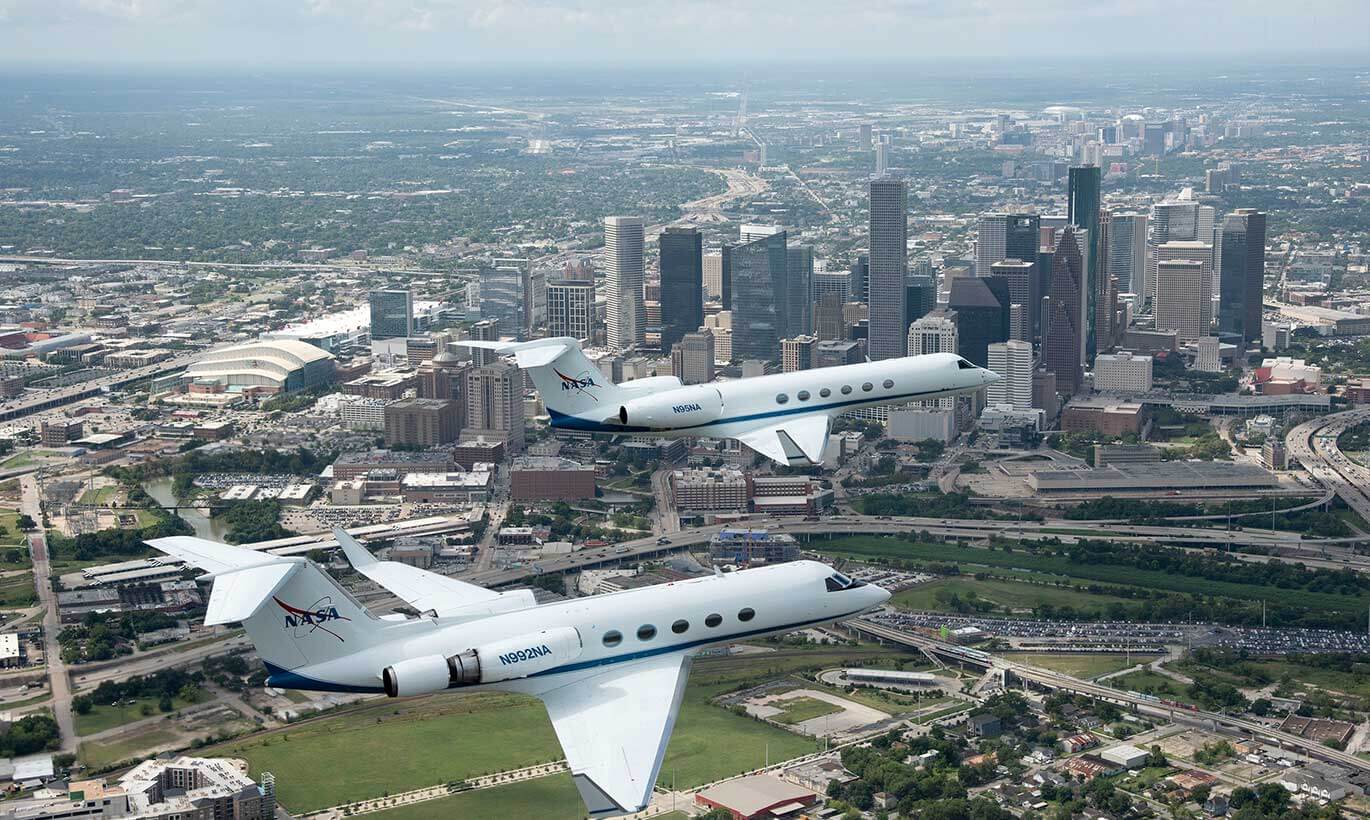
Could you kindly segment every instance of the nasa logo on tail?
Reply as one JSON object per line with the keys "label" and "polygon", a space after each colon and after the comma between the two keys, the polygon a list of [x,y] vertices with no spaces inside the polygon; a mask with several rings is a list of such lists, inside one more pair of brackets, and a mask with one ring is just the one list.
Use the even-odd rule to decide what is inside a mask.
{"label": "nasa logo on tail", "polygon": [[340,635],[324,625],[331,621],[351,621],[349,617],[341,616],[336,607],[332,606],[331,596],[322,597],[307,609],[302,609],[286,603],[273,595],[274,602],[284,610],[284,628],[291,630],[295,639],[306,636],[320,630],[336,638],[341,642],[345,640]]}
{"label": "nasa logo on tail", "polygon": [[592,371],[584,371],[574,378],[563,373],[558,369],[552,368],[561,381],[561,387],[563,391],[573,391],[588,396],[593,400],[598,401],[597,397],[591,391],[599,386],[595,381]]}

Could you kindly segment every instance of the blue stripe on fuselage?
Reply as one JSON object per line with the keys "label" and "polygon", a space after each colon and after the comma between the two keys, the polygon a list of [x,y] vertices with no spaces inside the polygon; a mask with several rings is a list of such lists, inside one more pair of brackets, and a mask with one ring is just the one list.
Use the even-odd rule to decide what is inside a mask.
{"label": "blue stripe on fuselage", "polygon": [[[736,633],[730,635],[705,638],[699,640],[570,664],[539,672],[527,677],[540,677],[633,661],[664,654],[683,651],[705,645],[727,643],[775,631],[788,631],[818,624],[846,619],[861,612],[864,608],[845,613],[789,624]],[[279,688],[313,691],[378,693],[384,691],[382,686],[363,686],[325,681],[297,674],[267,661],[263,661],[269,673],[266,685]]]}
{"label": "blue stripe on fuselage", "polygon": [[615,433],[632,433],[691,430],[727,424],[795,415],[820,413],[861,404],[888,403],[916,400],[946,393],[948,390],[931,390],[877,397],[867,397],[823,404],[805,405],[717,419],[699,424],[667,428],[654,428],[637,425],[632,426],[611,424],[563,413],[547,407],[553,427],[588,432]]}

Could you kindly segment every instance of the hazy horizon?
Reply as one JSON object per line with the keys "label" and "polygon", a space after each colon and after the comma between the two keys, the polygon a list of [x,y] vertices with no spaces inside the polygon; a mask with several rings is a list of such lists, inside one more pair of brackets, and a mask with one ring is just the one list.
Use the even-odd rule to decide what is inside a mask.
{"label": "hazy horizon", "polygon": [[1364,62],[1365,33],[1370,30],[1370,4],[1346,0],[1310,0],[1306,3],[1157,0],[1117,1],[1086,7],[1059,0],[1028,5],[990,0],[880,0],[835,6],[811,0],[728,2],[521,0],[247,0],[237,3],[185,0],[0,0],[0,63],[58,67],[100,64],[203,66],[389,66],[400,67],[498,65],[696,65],[783,62],[914,62],[945,59],[1044,60],[1089,58],[1111,60],[1270,58],[1320,54]]}

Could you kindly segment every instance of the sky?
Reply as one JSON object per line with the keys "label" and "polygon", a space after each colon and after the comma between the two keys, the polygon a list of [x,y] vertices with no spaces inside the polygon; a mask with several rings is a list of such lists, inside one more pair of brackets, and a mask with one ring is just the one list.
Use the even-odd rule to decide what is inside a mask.
{"label": "sky", "polygon": [[1134,59],[1360,51],[1363,59],[1370,36],[1370,0],[824,0],[0,0],[0,61],[30,63],[216,64],[254,67],[275,64],[427,64],[636,63],[917,60],[954,58],[1083,57]]}

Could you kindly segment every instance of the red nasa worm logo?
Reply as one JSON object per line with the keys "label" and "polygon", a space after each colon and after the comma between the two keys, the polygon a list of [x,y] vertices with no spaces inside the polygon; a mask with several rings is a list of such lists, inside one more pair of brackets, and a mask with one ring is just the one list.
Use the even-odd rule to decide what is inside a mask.
{"label": "red nasa worm logo", "polygon": [[561,387],[563,391],[573,391],[588,396],[597,402],[597,397],[592,394],[589,389],[599,387],[589,371],[583,372],[577,377],[568,376],[557,369],[553,368],[561,381]]}
{"label": "red nasa worm logo", "polygon": [[322,597],[307,609],[298,608],[284,602],[273,595],[274,602],[285,611],[284,628],[293,630],[293,638],[299,638],[320,630],[342,641],[343,637],[324,625],[330,621],[351,621],[347,617],[341,616],[336,607],[331,605],[331,596]]}

